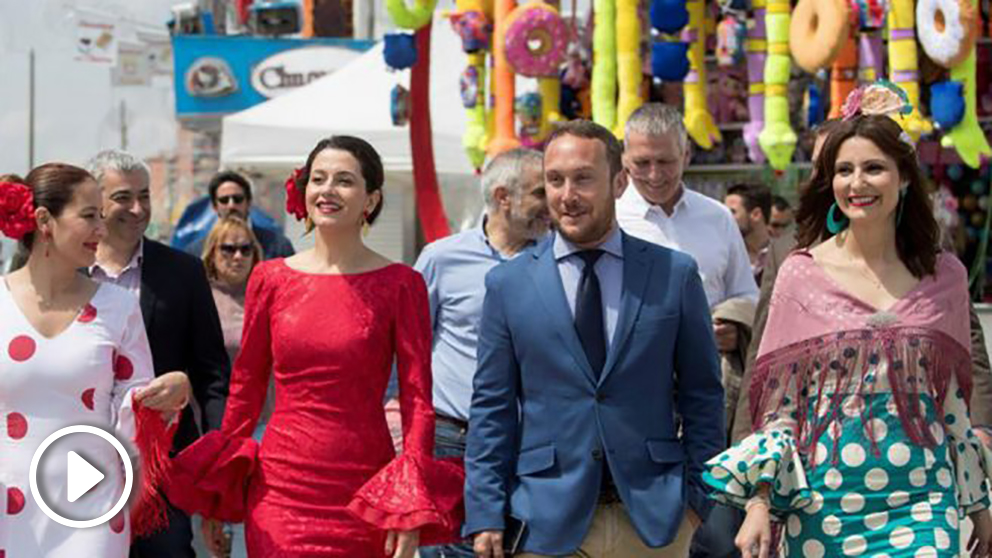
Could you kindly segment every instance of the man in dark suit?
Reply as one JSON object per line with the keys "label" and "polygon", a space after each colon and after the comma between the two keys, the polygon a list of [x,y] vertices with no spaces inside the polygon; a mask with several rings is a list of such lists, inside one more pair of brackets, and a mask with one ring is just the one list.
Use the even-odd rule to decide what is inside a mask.
{"label": "man in dark suit", "polygon": [[[200,409],[202,430],[220,428],[230,373],[230,364],[224,346],[220,322],[202,264],[199,260],[144,237],[150,216],[149,172],[143,162],[125,153],[105,150],[90,161],[90,170],[101,184],[104,200],[103,212],[108,233],[98,247],[96,263],[89,271],[95,279],[117,284],[138,294],[151,349],[156,376],[155,389],[149,396],[181,407],[191,395]],[[168,529],[146,538],[133,541],[131,558],[194,558],[190,518],[170,505]],[[174,441],[174,452],[183,449],[198,437],[200,432],[191,406],[185,406]]]}
{"label": "man in dark suit", "polygon": [[[219,218],[230,216],[236,216],[250,223],[250,215],[252,200],[252,192],[250,183],[246,177],[234,171],[222,171],[213,176],[208,185],[208,191],[213,209]],[[251,227],[263,250],[263,256],[266,260],[275,258],[292,256],[295,252],[291,243],[281,232],[261,227]],[[205,235],[192,242],[185,248],[186,252],[197,257],[201,256],[205,239]]]}
{"label": "man in dark suit", "polygon": [[472,534],[477,557],[503,556],[503,539],[513,520],[525,525],[520,542],[521,557],[564,555],[673,558],[686,556],[692,535],[712,506],[701,478],[704,463],[724,448],[724,398],[709,308],[697,266],[690,256],[625,235],[616,224],[615,202],[627,181],[621,163],[621,145],[609,130],[588,121],[572,121],[556,129],[548,139],[544,160],[546,198],[556,233],[536,247],[493,269],[487,276],[466,451],[466,534]]}

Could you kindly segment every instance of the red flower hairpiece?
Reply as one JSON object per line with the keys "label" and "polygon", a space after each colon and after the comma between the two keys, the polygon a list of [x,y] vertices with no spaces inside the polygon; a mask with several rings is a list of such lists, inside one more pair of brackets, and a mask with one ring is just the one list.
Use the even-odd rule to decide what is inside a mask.
{"label": "red flower hairpiece", "polygon": [[288,213],[296,217],[297,220],[302,220],[306,218],[307,214],[303,193],[298,189],[297,184],[298,180],[302,177],[304,169],[301,167],[294,170],[286,181],[285,185],[286,193],[286,209]]}
{"label": "red flower hairpiece", "polygon": [[7,182],[0,182],[0,231],[7,237],[20,241],[26,234],[33,232],[36,228],[34,202],[32,190],[24,184]]}

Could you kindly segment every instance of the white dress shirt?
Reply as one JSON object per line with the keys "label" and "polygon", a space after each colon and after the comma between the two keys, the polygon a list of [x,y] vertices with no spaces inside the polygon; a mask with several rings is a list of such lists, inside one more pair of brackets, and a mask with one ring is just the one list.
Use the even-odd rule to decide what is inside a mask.
{"label": "white dress shirt", "polygon": [[752,274],[750,259],[742,235],[728,208],[719,202],[682,186],[682,195],[669,216],[660,206],[650,204],[640,194],[631,182],[616,204],[618,222],[625,232],[646,241],[687,253],[696,260],[710,308],[730,299],[742,297],[757,303],[759,290]]}

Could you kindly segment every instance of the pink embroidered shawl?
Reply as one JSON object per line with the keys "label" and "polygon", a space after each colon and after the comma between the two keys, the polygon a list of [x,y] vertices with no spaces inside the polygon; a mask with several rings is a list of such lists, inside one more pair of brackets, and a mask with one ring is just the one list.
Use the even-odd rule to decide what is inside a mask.
{"label": "pink embroidered shawl", "polygon": [[[918,445],[930,447],[936,444],[919,404],[919,395],[927,392],[934,398],[938,420],[943,421],[943,403],[952,373],[969,401],[971,388],[970,329],[966,270],[953,254],[939,254],[934,275],[925,277],[915,288],[882,312],[848,293],[819,266],[808,251],[797,251],[785,260],[777,278],[750,389],[752,419],[757,429],[778,418],[785,406],[794,411],[797,424],[796,439],[802,454],[811,455],[821,435],[838,414],[845,395],[869,396],[875,392],[876,381],[865,381],[865,374],[885,360],[899,418],[909,438]],[[869,404],[862,418],[874,445]]]}

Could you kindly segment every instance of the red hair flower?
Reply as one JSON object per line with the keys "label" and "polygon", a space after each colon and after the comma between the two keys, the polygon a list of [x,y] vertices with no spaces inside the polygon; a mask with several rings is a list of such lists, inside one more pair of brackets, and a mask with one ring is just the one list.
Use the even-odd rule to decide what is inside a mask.
{"label": "red hair flower", "polygon": [[20,241],[26,234],[33,232],[36,228],[33,192],[29,187],[23,184],[7,182],[0,182],[0,230],[5,236]]}
{"label": "red hair flower", "polygon": [[303,173],[303,167],[294,170],[286,181],[285,185],[286,195],[286,209],[288,213],[296,217],[297,220],[302,220],[306,218],[307,212],[303,193],[298,189],[297,184]]}

